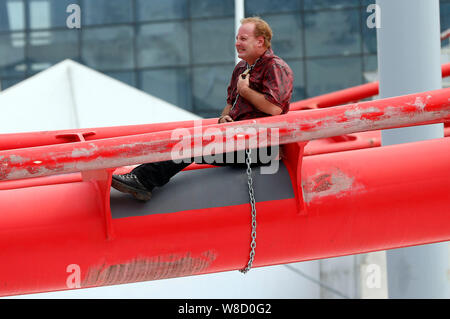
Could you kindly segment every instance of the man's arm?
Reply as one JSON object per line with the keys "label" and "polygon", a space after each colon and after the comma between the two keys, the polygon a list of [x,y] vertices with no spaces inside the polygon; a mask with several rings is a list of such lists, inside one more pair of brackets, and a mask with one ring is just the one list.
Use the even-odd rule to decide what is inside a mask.
{"label": "man's arm", "polygon": [[249,75],[245,79],[240,75],[237,85],[238,92],[241,96],[247,100],[253,105],[260,111],[270,115],[278,115],[282,113],[282,109],[278,106],[270,102],[265,98],[264,94],[258,92],[254,90],[249,87]]}

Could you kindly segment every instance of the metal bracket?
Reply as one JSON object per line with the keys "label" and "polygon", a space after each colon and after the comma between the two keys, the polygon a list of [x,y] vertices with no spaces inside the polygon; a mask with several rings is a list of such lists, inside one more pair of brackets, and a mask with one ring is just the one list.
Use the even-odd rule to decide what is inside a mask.
{"label": "metal bracket", "polygon": [[306,215],[306,209],[303,190],[302,185],[302,165],[304,154],[304,148],[308,142],[308,141],[304,142],[299,142],[287,144],[283,145],[283,160],[290,174],[294,190],[296,200],[297,208],[297,212],[302,215]]}
{"label": "metal bracket", "polygon": [[103,169],[101,170],[97,170],[85,171],[81,172],[83,181],[90,182],[94,184],[98,194],[99,202],[104,219],[105,227],[105,231],[106,239],[111,240],[115,238],[112,223],[112,218],[110,204],[110,194],[112,174],[115,169]]}
{"label": "metal bracket", "polygon": [[85,132],[68,132],[63,134],[59,134],[54,137],[58,138],[71,139],[75,140],[75,142],[79,142],[86,141],[85,138],[85,137],[93,135],[97,134],[96,133],[95,131],[87,131]]}
{"label": "metal bracket", "polygon": [[[85,182],[89,182],[93,183],[98,195],[99,201],[101,208],[101,212],[103,216],[105,225],[105,235],[107,240],[110,240],[114,238],[114,235],[112,223],[112,218],[110,206],[110,193],[112,174],[115,169],[110,168],[108,169],[101,169],[97,170],[81,171],[82,179]],[[85,137],[96,134],[95,131],[87,131],[85,132],[70,132],[62,134],[56,135],[57,138],[63,138],[71,140],[74,142],[81,142],[86,141]]]}

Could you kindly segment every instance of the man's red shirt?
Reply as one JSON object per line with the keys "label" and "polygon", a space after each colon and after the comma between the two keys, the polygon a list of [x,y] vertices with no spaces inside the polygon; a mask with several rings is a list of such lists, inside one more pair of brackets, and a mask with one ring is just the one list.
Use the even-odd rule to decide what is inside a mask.
{"label": "man's red shirt", "polygon": [[[286,62],[274,54],[272,50],[268,49],[255,63],[253,68],[250,73],[249,85],[251,89],[263,94],[268,101],[282,109],[282,114],[289,112],[289,106],[293,88],[293,72]],[[235,121],[268,116],[270,115],[260,111],[244,98],[240,96],[236,99],[238,95],[237,90],[237,83],[240,75],[247,69],[248,65],[243,59],[236,66],[232,74],[231,80],[228,89],[227,104],[231,105],[235,104],[229,112],[229,116]]]}

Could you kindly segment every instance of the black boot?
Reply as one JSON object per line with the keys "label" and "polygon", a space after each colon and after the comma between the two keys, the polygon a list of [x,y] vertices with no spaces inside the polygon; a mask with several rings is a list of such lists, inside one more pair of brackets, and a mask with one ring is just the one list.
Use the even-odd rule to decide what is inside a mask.
{"label": "black boot", "polygon": [[132,195],[137,199],[141,201],[147,201],[151,199],[152,194],[152,190],[145,187],[139,180],[135,174],[131,173],[120,175],[112,175],[112,182],[111,186],[121,192],[128,193]]}

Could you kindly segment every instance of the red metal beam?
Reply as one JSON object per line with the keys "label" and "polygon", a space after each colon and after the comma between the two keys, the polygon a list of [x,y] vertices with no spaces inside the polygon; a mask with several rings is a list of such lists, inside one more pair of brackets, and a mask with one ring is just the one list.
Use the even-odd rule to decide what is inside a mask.
{"label": "red metal beam", "polygon": [[[378,95],[379,93],[379,82],[377,81],[345,89],[330,93],[325,94],[300,101],[292,103],[289,110],[297,110],[321,108],[329,107],[354,102]],[[450,76],[450,62],[441,66],[443,78]]]}
{"label": "red metal beam", "polygon": [[450,29],[447,29],[447,30],[441,33],[441,41],[443,41],[449,38],[450,38]]}
{"label": "red metal beam", "polygon": [[[3,190],[0,195],[0,295],[9,295],[69,289],[75,288],[73,266],[78,269],[78,287],[84,288],[242,269],[248,261],[250,237],[250,209],[248,204],[183,211],[161,215],[142,205],[143,215],[113,219],[105,224],[105,215],[111,215],[110,211],[99,209],[100,203],[108,194],[102,193],[95,183],[84,181],[73,182],[71,176],[67,176],[69,183]],[[257,202],[257,245],[254,263],[256,267],[333,257],[450,240],[449,190],[450,186],[450,139],[438,139],[428,141],[353,151],[304,157],[301,175],[290,170],[290,183],[303,186],[305,209],[300,212],[296,204],[297,198]],[[115,236],[108,239],[105,234],[108,228]],[[291,152],[289,160],[297,160]],[[201,200],[201,193],[193,200]]]}
{"label": "red metal beam", "polygon": [[[299,112],[293,112],[283,115],[236,122],[183,129],[177,137],[173,131],[167,131],[105,139],[64,144],[3,151],[0,152],[0,180],[10,180],[124,166],[147,162],[152,162],[182,158],[183,154],[173,154],[174,147],[184,144],[193,149],[191,154],[202,154],[203,148],[207,146],[219,153],[221,149],[228,151],[241,150],[246,146],[242,144],[235,145],[235,140],[253,134],[252,139],[258,138],[259,146],[265,146],[271,144],[285,144],[359,132],[441,122],[450,117],[450,88],[379,100],[340,106],[328,109],[322,109]],[[270,140],[270,133],[278,133],[277,141]]]}
{"label": "red metal beam", "polygon": [[[337,139],[332,138],[320,139],[311,141],[306,145],[304,155],[309,156],[328,153],[345,151],[361,149],[367,148],[378,147],[382,146],[381,143],[381,131],[380,130],[376,131],[362,132],[344,136],[348,139]],[[444,137],[450,137],[450,127],[444,127]]]}
{"label": "red metal beam", "polygon": [[326,94],[292,103],[289,110],[300,110],[309,109],[324,108],[348,103],[365,99],[374,96],[378,95],[379,89],[379,82],[372,82]]}
{"label": "red metal beam", "polygon": [[[73,129],[54,131],[47,131],[19,133],[0,134],[0,150],[8,150],[20,148],[69,143],[77,139],[77,134],[83,134],[86,141],[130,135],[142,134],[179,128],[189,128],[199,121],[180,121],[178,122],[156,123],[151,124],[107,127]],[[378,82],[373,82],[346,89],[300,101],[291,103],[291,111],[315,108],[321,108],[349,103],[361,100],[378,94]],[[442,65],[442,77],[450,76],[450,63]],[[202,119],[201,125],[211,125],[217,123],[217,118]]]}
{"label": "red metal beam", "polygon": [[[16,133],[0,134],[0,150],[6,150],[31,147],[69,143],[79,140],[78,135],[83,135],[86,141],[130,135],[134,135],[169,130],[186,127],[193,127],[195,123],[200,121],[189,120],[190,121],[184,121],[134,125],[106,127],[90,128],[72,129],[53,131],[44,131],[34,132]],[[217,118],[212,119],[201,119],[202,125],[209,125],[217,123]]]}

